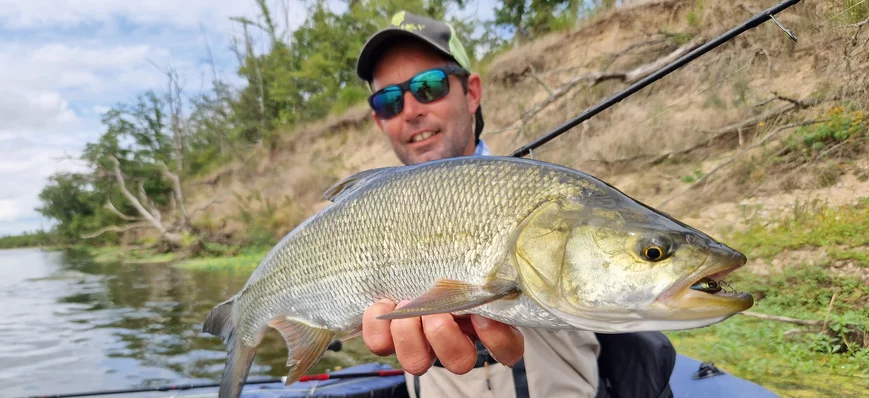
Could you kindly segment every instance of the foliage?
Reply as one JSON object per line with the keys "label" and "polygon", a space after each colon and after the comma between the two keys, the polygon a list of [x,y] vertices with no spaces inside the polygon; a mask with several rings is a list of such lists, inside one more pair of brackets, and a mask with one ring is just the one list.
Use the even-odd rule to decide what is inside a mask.
{"label": "foliage", "polygon": [[41,247],[52,246],[57,243],[55,234],[42,230],[39,231],[25,232],[18,235],[6,236],[0,236],[0,249],[20,248],[29,247]]}
{"label": "foliage", "polygon": [[[863,200],[856,205],[837,208],[820,207],[815,203],[796,204],[789,212],[788,217],[753,224],[744,231],[735,232],[732,239],[735,246],[742,250],[748,255],[765,258],[769,258],[784,250],[794,250],[804,248],[824,248],[835,255],[846,256],[855,249],[869,245],[869,201]],[[869,267],[869,262],[863,265]],[[862,258],[856,255],[856,259]]]}
{"label": "foliage", "polygon": [[[788,263],[780,270],[769,269],[762,273],[739,270],[729,276],[727,282],[737,290],[751,292],[757,302],[750,311],[809,320],[824,320],[828,315],[830,334],[818,333],[791,324],[737,316],[714,326],[693,330],[668,333],[678,351],[701,360],[714,362],[725,371],[758,383],[785,396],[857,396],[869,386],[869,349],[847,337],[850,328],[856,327],[864,333],[869,332],[869,286],[856,277],[838,274],[829,269],[835,257],[825,259],[816,257],[814,264]],[[869,203],[863,202],[855,206],[827,208],[813,204],[797,205],[791,212],[769,219],[756,219],[747,230],[734,232],[727,243],[744,252],[750,258],[772,258],[784,250],[820,247],[844,254],[843,248],[859,249],[869,244],[866,228],[869,223]],[[836,298],[828,314],[826,314],[834,293]],[[829,389],[833,382],[837,389]]]}
{"label": "foliage", "polygon": [[[563,29],[572,26],[580,16],[583,6],[588,3],[572,0],[503,0],[500,6],[495,8],[495,24],[510,31],[514,35],[514,39],[519,38],[529,38],[542,34]],[[614,1],[604,1],[599,4],[592,2],[594,5],[592,9],[601,8],[608,8],[614,5]]]}
{"label": "foliage", "polygon": [[[172,184],[162,173],[166,168],[181,179],[202,175],[229,161],[248,159],[254,145],[276,150],[280,134],[293,134],[295,127],[345,110],[364,101],[369,93],[368,87],[354,73],[359,50],[373,33],[387,24],[390,16],[401,10],[449,21],[463,42],[475,67],[481,60],[506,48],[510,41],[497,29],[505,27],[506,16],[515,19],[527,37],[570,26],[582,15],[592,9],[613,6],[614,1],[580,2],[573,0],[536,0],[523,4],[504,1],[500,6],[501,20],[482,21],[475,17],[460,19],[450,14],[463,8],[466,0],[348,0],[343,11],[334,11],[325,0],[306,2],[307,18],[302,25],[292,30],[280,23],[264,0],[255,0],[258,7],[257,15],[231,17],[242,33],[231,38],[238,63],[237,75],[246,83],[240,88],[232,87],[213,72],[209,91],[183,94],[173,70],[166,71],[170,89],[165,93],[145,91],[127,103],[119,103],[102,116],[104,131],[96,141],[87,144],[82,157],[91,170],[78,174],[59,174],[52,176],[40,196],[42,214],[56,221],[55,231],[59,239],[66,242],[78,240],[82,235],[127,223],[141,216],[141,210],[123,194],[115,174],[113,158],[117,160],[126,189],[143,202],[142,206],[155,211],[156,218],[172,218],[177,205]],[[246,207],[239,216],[247,226],[245,240],[259,247],[272,242],[285,231],[296,215],[267,217],[255,215]],[[121,232],[107,232],[87,242],[93,244],[118,242]],[[188,233],[177,236],[179,242],[193,242],[197,237]],[[218,246],[199,246],[206,253],[223,253]],[[206,228],[211,225],[205,215]]]}
{"label": "foliage", "polygon": [[847,105],[837,105],[830,108],[823,114],[815,117],[818,123],[802,127],[788,137],[787,142],[792,149],[808,157],[815,157],[825,150],[837,145],[855,146],[859,142],[869,138],[869,122],[866,111]]}

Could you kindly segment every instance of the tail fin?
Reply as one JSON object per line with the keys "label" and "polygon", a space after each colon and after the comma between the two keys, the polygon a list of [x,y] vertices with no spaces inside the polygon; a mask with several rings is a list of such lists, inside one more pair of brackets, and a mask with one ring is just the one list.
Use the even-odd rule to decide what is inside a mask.
{"label": "tail fin", "polygon": [[235,327],[232,318],[233,306],[237,295],[215,307],[208,316],[203,327],[203,331],[222,338],[228,349],[228,356],[225,368],[222,374],[218,396],[220,398],[238,398],[240,395],[256,353],[256,347],[248,347],[236,338]]}

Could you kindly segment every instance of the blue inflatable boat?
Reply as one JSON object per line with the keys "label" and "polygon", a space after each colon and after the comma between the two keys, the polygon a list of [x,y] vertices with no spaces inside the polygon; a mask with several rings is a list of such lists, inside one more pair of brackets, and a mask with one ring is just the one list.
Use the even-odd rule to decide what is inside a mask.
{"label": "blue inflatable boat", "polygon": [[[404,375],[396,376],[355,378],[299,382],[289,386],[285,386],[279,382],[260,384],[249,384],[243,388],[242,398],[295,398],[308,397],[351,398],[408,398]],[[764,398],[777,396],[768,390],[754,383],[723,372],[706,378],[694,379],[695,374],[704,367],[702,362],[679,354],[670,381],[670,385],[675,397],[694,397],[713,398],[718,397],[739,398]],[[164,392],[160,393],[154,392],[135,396],[140,397],[216,397],[217,388],[201,388],[182,391]],[[375,363],[368,363],[329,373],[335,375],[374,372],[393,369],[389,366]]]}

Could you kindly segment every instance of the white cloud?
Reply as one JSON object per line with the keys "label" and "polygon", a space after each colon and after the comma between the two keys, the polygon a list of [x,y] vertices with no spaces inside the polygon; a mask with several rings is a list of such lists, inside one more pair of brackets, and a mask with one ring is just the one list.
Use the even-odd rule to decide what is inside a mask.
{"label": "white cloud", "polygon": [[13,28],[53,28],[72,27],[89,23],[118,23],[118,18],[137,24],[161,24],[166,23],[175,25],[195,27],[201,22],[214,22],[225,20],[227,16],[253,15],[257,3],[251,0],[236,1],[232,0],[187,0],[180,2],[173,0],[153,0],[141,2],[110,0],[83,0],[72,2],[67,2],[52,0],[0,0],[0,18],[4,24]]}
{"label": "white cloud", "polygon": [[52,130],[69,126],[74,126],[79,120],[77,116],[69,107],[69,103],[57,92],[32,92],[16,93],[12,91],[0,89],[0,130],[8,133],[23,130],[40,130],[47,129]]}
{"label": "white cloud", "polygon": [[78,152],[81,148],[74,146],[66,146],[20,138],[0,140],[0,180],[2,184],[0,191],[0,235],[19,232],[23,230],[33,230],[49,223],[34,209],[41,205],[38,195],[47,182],[48,177],[59,171],[72,172],[84,171],[84,167],[79,162],[66,159],[70,154]]}
{"label": "white cloud", "polygon": [[111,108],[106,106],[100,105],[96,105],[91,108],[92,112],[96,114],[101,115],[109,111]]}
{"label": "white cloud", "polygon": [[[144,2],[109,0],[81,0],[74,2],[50,0],[0,0],[0,77],[0,137],[0,235],[38,228],[45,220],[33,209],[39,205],[38,195],[49,176],[58,171],[81,170],[81,165],[56,159],[69,156],[77,157],[86,143],[94,141],[102,131],[99,117],[117,103],[127,103],[146,90],[153,89],[163,92],[167,79],[157,68],[173,67],[185,83],[185,90],[192,94],[212,79],[201,28],[205,30],[220,78],[235,84],[241,81],[236,72],[237,62],[229,47],[229,36],[241,34],[238,25],[228,19],[232,16],[246,16],[255,20],[259,12],[255,0],[152,0]],[[267,0],[273,19],[283,26],[288,22],[291,28],[299,26],[307,16],[302,0],[285,0],[291,9],[284,11],[284,0]],[[489,0],[479,0],[467,13],[485,13]],[[340,12],[346,8],[346,3],[338,0],[328,0],[330,8]]]}

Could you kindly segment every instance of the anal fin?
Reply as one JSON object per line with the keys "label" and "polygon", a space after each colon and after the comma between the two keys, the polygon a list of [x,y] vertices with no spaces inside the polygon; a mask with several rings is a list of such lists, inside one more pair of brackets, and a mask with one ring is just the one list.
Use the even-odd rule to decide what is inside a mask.
{"label": "anal fin", "polygon": [[376,319],[389,320],[413,317],[425,315],[456,312],[480,306],[497,300],[516,296],[521,292],[516,282],[505,280],[495,280],[483,285],[475,285],[460,281],[441,279],[433,287],[406,305],[389,313],[380,316]]}
{"label": "anal fin", "polygon": [[363,329],[361,323],[360,325],[353,329],[352,331],[340,338],[340,341],[346,341],[357,337],[361,337],[363,333]]}
{"label": "anal fin", "polygon": [[336,333],[331,330],[316,328],[291,318],[279,318],[269,322],[269,326],[279,331],[285,340],[289,351],[287,366],[291,367],[286,380],[286,385],[293,384],[309,371],[322,357]]}

